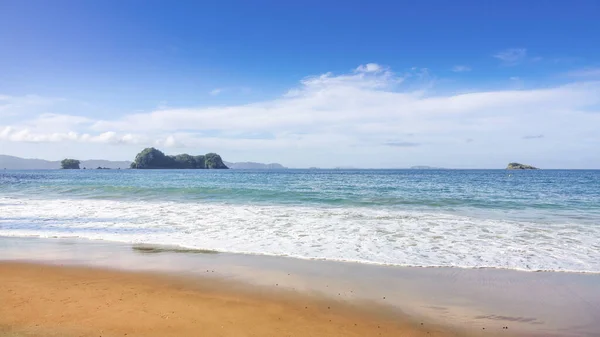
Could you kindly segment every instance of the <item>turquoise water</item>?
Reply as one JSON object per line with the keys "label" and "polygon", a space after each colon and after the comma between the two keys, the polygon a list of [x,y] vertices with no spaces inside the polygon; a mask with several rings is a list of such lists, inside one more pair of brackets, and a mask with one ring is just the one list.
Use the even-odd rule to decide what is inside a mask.
{"label": "turquoise water", "polygon": [[279,171],[197,170],[90,170],[66,171],[0,171],[0,236],[80,237],[127,242],[158,243],[225,251],[404,265],[508,268],[530,270],[554,270],[600,272],[600,171],[552,170],[527,171],[483,170],[286,170]]}

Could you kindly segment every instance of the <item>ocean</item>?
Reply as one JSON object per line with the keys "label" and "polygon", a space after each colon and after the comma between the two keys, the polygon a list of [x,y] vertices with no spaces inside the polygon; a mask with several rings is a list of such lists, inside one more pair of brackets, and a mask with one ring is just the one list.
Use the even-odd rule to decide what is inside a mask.
{"label": "ocean", "polygon": [[489,170],[285,170],[263,171],[225,170],[68,170],[18,171],[0,170],[0,236],[58,238],[71,237],[141,244],[160,244],[215,251],[407,266],[481,268],[501,268],[531,271],[562,271],[600,273],[600,170],[546,170],[524,171]]}

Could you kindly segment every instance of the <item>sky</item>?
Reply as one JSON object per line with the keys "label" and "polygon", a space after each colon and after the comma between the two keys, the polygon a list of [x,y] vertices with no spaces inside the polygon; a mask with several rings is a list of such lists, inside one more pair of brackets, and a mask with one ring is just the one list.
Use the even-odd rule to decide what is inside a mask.
{"label": "sky", "polygon": [[453,168],[504,168],[508,162],[521,162],[544,168],[600,168],[600,1],[512,1],[434,1],[430,0],[382,1],[158,1],[0,0],[0,154],[56,160],[65,158],[131,160],[144,148],[154,146],[168,154],[217,152],[227,161],[277,162],[289,167],[401,168],[419,165]]}

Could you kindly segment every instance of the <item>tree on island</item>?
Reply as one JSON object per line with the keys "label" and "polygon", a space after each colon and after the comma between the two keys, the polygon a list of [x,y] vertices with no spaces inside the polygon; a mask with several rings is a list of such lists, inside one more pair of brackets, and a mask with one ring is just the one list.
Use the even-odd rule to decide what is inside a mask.
{"label": "tree on island", "polygon": [[226,169],[228,168],[223,162],[220,156],[214,153],[210,153],[204,156],[193,156],[186,154],[181,154],[173,156],[166,155],[161,151],[154,148],[146,148],[137,155],[135,159],[131,164],[131,169]]}
{"label": "tree on island", "polygon": [[71,159],[65,159],[61,161],[61,169],[80,169],[80,162],[79,160]]}

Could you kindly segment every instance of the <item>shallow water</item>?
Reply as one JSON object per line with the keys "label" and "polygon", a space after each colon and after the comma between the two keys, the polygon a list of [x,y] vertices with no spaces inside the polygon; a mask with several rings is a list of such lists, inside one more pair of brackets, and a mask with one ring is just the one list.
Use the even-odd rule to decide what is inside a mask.
{"label": "shallow water", "polygon": [[76,237],[134,243],[152,243],[219,251],[412,266],[450,266],[470,268],[487,267],[532,270],[600,272],[600,171],[553,170],[535,171],[475,170],[306,170],[260,171],[167,170],[151,171],[129,170],[92,170],[56,171],[0,171],[0,236]]}

